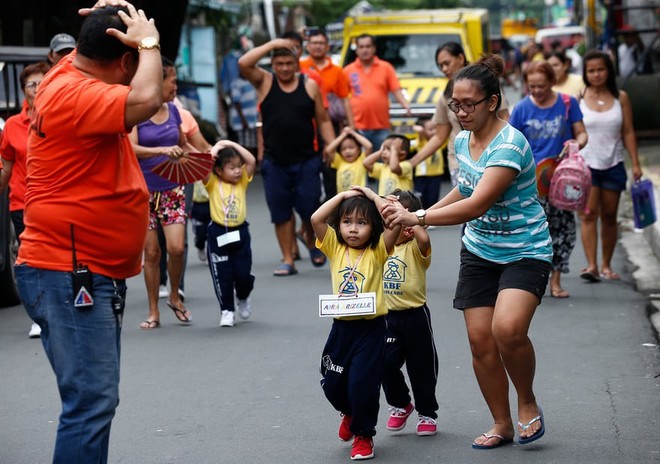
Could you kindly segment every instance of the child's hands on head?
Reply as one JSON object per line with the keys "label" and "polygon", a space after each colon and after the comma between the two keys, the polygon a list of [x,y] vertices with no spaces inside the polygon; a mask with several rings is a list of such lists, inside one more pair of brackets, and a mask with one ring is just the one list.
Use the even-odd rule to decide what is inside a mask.
{"label": "child's hands on head", "polygon": [[228,140],[223,140],[216,142],[216,143],[210,150],[213,160],[217,159],[218,153],[218,152],[224,148],[232,146],[232,142]]}

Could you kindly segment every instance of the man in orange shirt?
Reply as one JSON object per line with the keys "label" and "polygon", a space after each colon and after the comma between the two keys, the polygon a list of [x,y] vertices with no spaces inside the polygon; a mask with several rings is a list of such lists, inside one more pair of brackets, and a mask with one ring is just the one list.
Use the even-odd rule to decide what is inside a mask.
{"label": "man in orange shirt", "polygon": [[139,273],[148,220],[148,194],[145,182],[127,135],[133,126],[151,117],[160,107],[162,95],[162,72],[158,32],[153,21],[125,1],[119,1],[124,7],[104,7],[80,10],[87,16],[82,26],[77,47],[44,77],[36,97],[28,141],[25,225],[15,271],[21,297],[28,313],[42,328],[41,340],[55,374],[62,403],[53,460],[57,464],[107,462],[110,427],[118,402],[120,336],[126,286],[125,279]]}
{"label": "man in orange shirt", "polygon": [[374,37],[365,33],[356,39],[357,51],[357,59],[344,68],[344,72],[348,77],[351,88],[350,104],[356,128],[371,142],[375,150],[379,150],[390,131],[389,110],[389,93],[391,92],[406,111],[406,114],[410,115],[410,107],[402,93],[398,78],[392,65],[376,56],[376,45]]}

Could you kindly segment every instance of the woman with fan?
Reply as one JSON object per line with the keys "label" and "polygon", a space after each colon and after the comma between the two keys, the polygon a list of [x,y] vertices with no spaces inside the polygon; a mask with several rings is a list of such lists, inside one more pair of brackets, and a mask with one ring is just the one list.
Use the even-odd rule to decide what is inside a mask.
{"label": "woman with fan", "polygon": [[[157,231],[158,221],[162,226],[166,239],[168,259],[168,271],[170,286],[170,292],[167,304],[180,322],[189,323],[191,319],[190,311],[184,306],[179,293],[179,286],[184,266],[184,251],[186,218],[184,188],[180,183],[154,173],[162,164],[171,159],[180,159],[184,154],[184,146],[188,149],[189,145],[181,127],[181,116],[173,102],[177,89],[175,64],[163,56],[162,60],[163,74],[163,102],[157,113],[148,120],[133,128],[130,138],[146,181],[150,196],[150,220],[144,252],[144,273],[149,305],[149,316],[139,325],[143,329],[154,329],[160,327],[160,315],[158,305],[158,292],[160,280],[160,269],[159,265],[161,253]],[[190,147],[190,151],[197,151]]]}

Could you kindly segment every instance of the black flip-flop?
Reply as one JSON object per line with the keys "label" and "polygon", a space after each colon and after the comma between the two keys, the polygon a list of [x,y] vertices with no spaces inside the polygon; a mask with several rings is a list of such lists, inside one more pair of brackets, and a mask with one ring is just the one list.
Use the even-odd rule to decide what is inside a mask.
{"label": "black flip-flop", "polygon": [[169,308],[172,309],[175,314],[175,316],[179,321],[183,323],[187,323],[191,322],[191,318],[187,316],[183,310],[175,305],[169,301],[165,302]]}

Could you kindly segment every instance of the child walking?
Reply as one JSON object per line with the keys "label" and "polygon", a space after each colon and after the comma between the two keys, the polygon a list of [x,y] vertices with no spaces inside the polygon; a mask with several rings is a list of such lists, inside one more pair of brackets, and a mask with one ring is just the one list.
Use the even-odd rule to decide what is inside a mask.
{"label": "child walking", "polygon": [[336,138],[327,146],[325,151],[326,157],[326,162],[330,163],[331,168],[336,169],[337,173],[336,180],[337,192],[341,192],[349,190],[352,185],[366,186],[366,181],[367,171],[363,163],[366,156],[370,155],[373,149],[371,142],[363,136],[355,131],[351,127],[347,126],[342,131],[340,135]]}
{"label": "child walking", "polygon": [[[370,178],[379,179],[378,194],[382,196],[387,195],[397,188],[408,190],[413,189],[413,166],[407,159],[410,149],[410,140],[406,137],[400,134],[389,134],[379,150],[366,157],[363,163],[369,173]],[[382,159],[382,163],[377,162]]]}
{"label": "child walking", "polygon": [[[442,177],[444,173],[444,161],[441,148],[435,151],[429,154],[428,158],[418,160],[416,156],[409,160],[414,167],[414,185],[415,191],[419,193],[421,197],[422,207],[426,209],[429,208],[439,200],[441,187]],[[436,123],[429,117],[422,117],[418,119],[413,127],[416,133],[416,138],[412,141],[411,148],[411,153],[419,154],[436,133]]]}
{"label": "child walking", "polygon": [[[384,296],[388,311],[386,318],[387,330],[383,375],[383,388],[387,402],[391,405],[387,427],[391,432],[404,429],[408,418],[415,409],[401,369],[405,363],[418,414],[416,433],[420,436],[435,436],[438,404],[435,395],[438,366],[438,359],[431,324],[430,312],[426,302],[426,272],[431,262],[431,245],[429,235],[422,225],[402,227],[392,255],[388,257],[384,268],[383,277]],[[413,192],[397,189],[392,193],[407,210],[414,212],[423,208],[420,199]]]}
{"label": "child walking", "polygon": [[375,314],[359,316],[335,316],[321,359],[321,385],[328,400],[343,416],[338,431],[339,440],[347,441],[354,437],[351,452],[351,460],[362,460],[374,457],[373,440],[378,414],[386,327],[385,316],[387,310],[383,296],[382,270],[388,256],[393,250],[400,228],[385,229],[379,209],[386,201],[369,189],[357,186],[347,192],[341,192],[323,204],[311,217],[312,226],[317,237],[316,245],[331,261],[332,293],[347,297],[371,292],[375,293]]}
{"label": "child walking", "polygon": [[248,183],[252,180],[256,165],[255,157],[246,149],[234,142],[224,140],[215,144],[211,151],[215,159],[215,164],[204,185],[209,194],[211,214],[211,222],[208,227],[208,261],[215,292],[221,308],[220,327],[232,327],[234,323],[235,306],[234,291],[236,295],[239,314],[242,319],[248,319],[251,314],[249,296],[254,286],[254,277],[251,273],[252,260],[251,239],[247,220],[246,193]]}

